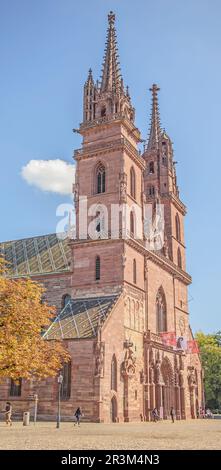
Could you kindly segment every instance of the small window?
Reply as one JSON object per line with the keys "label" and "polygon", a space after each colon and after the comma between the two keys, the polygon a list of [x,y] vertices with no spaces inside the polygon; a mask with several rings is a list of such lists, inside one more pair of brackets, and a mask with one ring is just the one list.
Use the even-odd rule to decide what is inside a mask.
{"label": "small window", "polygon": [[100,257],[98,256],[96,257],[95,270],[95,276],[96,280],[100,280]]}
{"label": "small window", "polygon": [[149,164],[149,173],[152,174],[154,173],[154,163],[152,160]]}
{"label": "small window", "polygon": [[22,379],[18,379],[18,381],[15,381],[12,379],[11,378],[10,389],[9,395],[12,397],[20,397],[21,395]]}
{"label": "small window", "polygon": [[133,237],[135,232],[134,221],[134,214],[132,210],[130,213],[130,232]]}
{"label": "small window", "polygon": [[162,161],[163,165],[165,165],[166,167],[167,159],[165,155],[164,156],[163,154]]}
{"label": "small window", "polygon": [[71,363],[69,360],[69,362],[64,364],[63,369],[61,372],[62,377],[63,375],[63,380],[61,386],[61,399],[69,399],[71,395]]}
{"label": "small window", "polygon": [[135,390],[135,400],[137,400],[137,390]]}
{"label": "small window", "polygon": [[130,194],[135,200],[136,198],[136,184],[135,171],[133,167],[132,167],[130,171]]}
{"label": "small window", "polygon": [[96,232],[100,233],[101,231],[101,214],[102,213],[98,212],[96,214],[96,220],[97,218],[96,225]]}
{"label": "small window", "polygon": [[177,240],[180,241],[181,239],[180,224],[180,219],[178,214],[177,212],[175,219],[176,235]]}
{"label": "small window", "polygon": [[178,267],[182,269],[182,258],[180,249],[178,246],[177,255],[177,261]]}
{"label": "small window", "polygon": [[106,108],[104,105],[101,109],[101,117],[105,117],[106,115]]}
{"label": "small window", "polygon": [[153,197],[155,194],[155,187],[154,186],[150,186],[149,189],[149,196]]}
{"label": "small window", "polygon": [[104,193],[106,188],[105,189],[106,184],[106,180],[105,169],[103,165],[101,164],[97,167],[96,176],[96,180],[97,178],[96,185],[96,192],[99,194]]}
{"label": "small window", "polygon": [[136,261],[134,258],[133,263],[133,283],[136,284],[137,282],[137,276],[136,265]]}
{"label": "small window", "polygon": [[68,304],[71,299],[71,298],[70,294],[65,294],[62,298],[62,308],[63,308]]}
{"label": "small window", "polygon": [[115,354],[112,356],[111,367],[111,390],[113,390],[117,392],[117,362]]}

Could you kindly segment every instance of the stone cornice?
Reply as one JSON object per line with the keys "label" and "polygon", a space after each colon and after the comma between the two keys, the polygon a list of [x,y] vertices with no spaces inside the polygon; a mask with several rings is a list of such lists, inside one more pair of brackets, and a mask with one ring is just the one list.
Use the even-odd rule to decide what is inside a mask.
{"label": "stone cornice", "polygon": [[184,284],[188,285],[191,284],[192,280],[191,276],[187,273],[174,264],[173,262],[164,256],[160,254],[153,251],[148,250],[144,245],[144,241],[140,240],[141,241],[131,238],[127,239],[125,239],[125,242],[132,246],[145,256],[150,260],[158,265],[167,271],[175,278],[181,280]]}
{"label": "stone cornice", "polygon": [[170,192],[169,194],[161,195],[162,201],[165,198],[169,198],[171,200],[175,206],[182,214],[184,216],[186,215],[187,211],[186,207],[181,201],[174,193]]}
{"label": "stone cornice", "polygon": [[101,144],[95,144],[78,149],[74,151],[74,158],[76,161],[93,157],[102,154],[108,153],[119,150],[124,151],[132,158],[139,167],[143,170],[145,169],[145,161],[140,157],[138,152],[134,146],[129,142],[129,140],[124,137],[121,138],[100,143]]}
{"label": "stone cornice", "polygon": [[191,284],[192,280],[191,276],[187,273],[174,264],[171,260],[160,254],[153,251],[148,250],[145,246],[143,240],[138,240],[131,238],[117,238],[113,239],[109,238],[101,239],[94,240],[90,239],[84,240],[78,240],[70,241],[72,245],[79,246],[86,243],[89,244],[93,243],[94,245],[102,243],[124,242],[135,249],[142,254],[148,259],[154,263],[161,267],[172,275],[176,279],[181,281],[187,285]]}
{"label": "stone cornice", "polygon": [[135,141],[138,142],[140,141],[140,132],[138,128],[134,125],[134,123],[129,120],[124,116],[121,114],[114,114],[112,115],[98,118],[91,121],[89,121],[85,123],[81,123],[79,127],[78,132],[82,135],[86,134],[89,131],[99,127],[103,130],[103,129],[111,124],[120,123],[124,125],[134,137]]}

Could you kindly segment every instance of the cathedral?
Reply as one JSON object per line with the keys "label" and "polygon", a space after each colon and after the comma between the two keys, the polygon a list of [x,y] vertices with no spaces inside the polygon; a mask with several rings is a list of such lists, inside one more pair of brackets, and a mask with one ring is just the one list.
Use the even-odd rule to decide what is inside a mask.
{"label": "cathedral", "polygon": [[[188,286],[192,280],[186,270],[184,228],[185,206],[181,200],[178,188],[172,142],[160,123],[158,99],[159,88],[155,83],[151,88],[152,103],[149,136],[145,144],[135,123],[135,112],[128,89],[124,84],[119,61],[114,12],[108,14],[107,38],[100,81],[95,81],[90,68],[83,90],[83,120],[76,131],[82,136],[82,147],[74,152],[76,172],[73,194],[76,217],[76,237],[62,239],[55,234],[1,243],[0,252],[10,263],[10,276],[16,279],[28,276],[44,285],[46,301],[57,308],[56,318],[44,335],[46,341],[62,339],[71,354],[71,360],[62,370],[63,381],[61,385],[61,415],[64,420],[73,419],[74,410],[81,405],[85,420],[93,422],[151,421],[152,411],[156,407],[162,420],[170,418],[170,409],[174,407],[177,420],[196,418],[200,407],[204,405],[202,368],[199,353],[190,328],[188,306]],[[0,384],[0,401],[10,400],[16,413],[33,412],[35,396],[38,401],[38,418],[47,420],[56,418],[59,381],[56,377],[45,379],[38,383],[21,380],[19,384],[9,380]],[[148,222],[147,213],[151,215],[151,223]],[[82,215],[86,210],[86,220]]]}

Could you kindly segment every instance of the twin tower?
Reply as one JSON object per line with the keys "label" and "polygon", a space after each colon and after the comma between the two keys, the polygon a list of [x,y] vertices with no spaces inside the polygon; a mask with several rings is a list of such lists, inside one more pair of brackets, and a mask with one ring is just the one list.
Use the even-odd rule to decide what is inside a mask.
{"label": "twin tower", "polygon": [[[134,284],[136,279],[137,288],[144,289],[146,263],[145,234],[136,240],[136,222],[133,212],[134,203],[140,209],[142,221],[144,218],[144,204],[150,204],[154,215],[158,203],[164,207],[164,230],[162,243],[156,254],[178,269],[179,275],[189,282],[190,278],[185,272],[185,254],[183,220],[186,209],[179,197],[172,144],[169,137],[161,127],[158,104],[158,87],[154,84],[151,89],[152,95],[152,107],[149,137],[144,146],[143,155],[138,149],[138,144],[142,142],[139,130],[135,124],[135,111],[131,101],[128,87],[125,87],[121,73],[118,53],[114,12],[108,14],[108,24],[106,44],[103,62],[101,81],[94,81],[91,68],[84,86],[83,109],[83,121],[77,131],[83,136],[82,148],[75,151],[76,169],[76,178],[74,188],[74,195],[77,225],[77,240],[74,244],[75,248],[73,255],[77,273],[74,283],[77,290],[83,287],[93,291],[99,280],[99,286],[116,288],[128,282]],[[111,238],[111,206],[124,203],[131,207],[129,236],[126,241]],[[97,232],[102,232],[102,216],[99,206],[104,205],[109,217],[105,230],[106,237],[98,236],[95,241],[86,235],[81,241],[82,225],[79,208],[79,201],[82,196],[87,197],[88,216],[88,224],[94,221]]]}

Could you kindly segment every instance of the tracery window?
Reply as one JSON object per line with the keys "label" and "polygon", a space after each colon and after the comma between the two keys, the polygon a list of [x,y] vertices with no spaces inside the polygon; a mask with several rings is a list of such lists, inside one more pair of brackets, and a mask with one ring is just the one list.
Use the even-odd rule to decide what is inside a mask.
{"label": "tracery window", "polygon": [[104,167],[101,162],[97,167],[96,172],[96,193],[101,194],[99,193],[104,193],[106,189],[106,176],[105,167]]}

